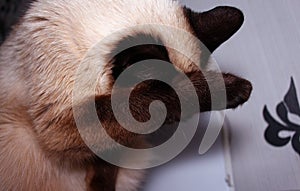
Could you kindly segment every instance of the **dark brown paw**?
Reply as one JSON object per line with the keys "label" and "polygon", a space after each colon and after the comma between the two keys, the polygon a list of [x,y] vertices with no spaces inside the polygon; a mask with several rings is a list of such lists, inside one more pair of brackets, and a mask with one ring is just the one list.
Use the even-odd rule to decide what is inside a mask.
{"label": "dark brown paw", "polygon": [[231,74],[223,74],[226,88],[227,102],[227,109],[230,109],[238,107],[238,106],[243,104],[249,100],[251,93],[253,88],[251,83],[248,81],[244,79],[238,77]]}

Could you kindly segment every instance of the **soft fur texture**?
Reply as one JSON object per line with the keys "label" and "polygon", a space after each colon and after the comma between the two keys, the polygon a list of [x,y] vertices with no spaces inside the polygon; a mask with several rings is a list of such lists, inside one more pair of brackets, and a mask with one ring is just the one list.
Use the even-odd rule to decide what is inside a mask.
{"label": "soft fur texture", "polygon": [[[76,70],[87,52],[94,44],[114,32],[137,25],[150,24],[160,24],[175,27],[195,35],[202,40],[209,49],[213,50],[231,36],[241,26],[243,18],[241,12],[233,8],[224,7],[212,12],[207,12],[205,17],[179,5],[176,1],[166,0],[97,0],[41,0],[34,3],[5,41],[0,50],[0,190],[61,190],[72,191],[95,190],[110,191],[114,190],[123,191],[133,191],[138,189],[143,179],[144,172],[140,170],[121,169],[105,162],[95,156],[87,147],[81,138],[77,130],[72,111],[72,94]],[[141,58],[145,59],[156,58],[171,62],[178,69],[188,74],[198,93],[201,111],[210,111],[210,96],[206,80],[212,81],[215,88],[211,95],[216,96],[227,89],[228,103],[227,108],[234,108],[248,100],[252,88],[249,82],[230,74],[223,74],[226,88],[221,90],[214,72],[209,72],[209,79],[205,79],[199,68],[188,58],[169,48],[149,46],[140,47],[106,62],[102,67],[96,92],[96,105],[99,118],[108,133],[119,142],[127,146],[146,148],[148,144],[143,137],[126,131],[117,123],[112,113],[110,104],[112,84],[121,71]],[[170,88],[150,82],[145,82],[132,93],[131,100],[132,115],[141,121],[146,121],[149,116],[147,106],[154,100],[161,100],[167,104],[168,112],[167,121],[171,122],[180,120],[180,107],[176,96]],[[121,34],[113,39],[107,46],[105,52],[112,52],[127,36],[146,35],[158,39],[165,45],[180,47],[190,53],[194,60],[204,65],[201,53],[204,47],[184,36],[169,36],[156,29],[150,31],[139,32],[128,30],[128,34]],[[82,98],[81,106],[83,119],[88,112],[85,108],[85,103],[94,102],[94,99]],[[102,151],[108,151],[113,148],[99,135]],[[228,15],[223,19],[227,22],[213,20],[215,16],[210,13],[216,13],[218,18],[222,15]],[[184,88],[186,84],[180,84],[175,79],[174,84]],[[212,109],[226,109],[222,106]],[[123,61],[133,59],[133,63]],[[231,30],[222,30],[222,27],[228,28]],[[122,91],[118,95],[122,100]],[[191,109],[191,114],[198,112]]]}

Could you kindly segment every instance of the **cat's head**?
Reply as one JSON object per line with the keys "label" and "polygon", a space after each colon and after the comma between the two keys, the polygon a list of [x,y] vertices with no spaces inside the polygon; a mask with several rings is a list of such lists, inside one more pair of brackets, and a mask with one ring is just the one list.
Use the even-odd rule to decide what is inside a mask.
{"label": "cat's head", "polygon": [[[143,81],[143,79],[154,79],[160,76],[166,76],[176,79],[176,72],[167,69],[162,66],[158,69],[152,66],[163,62],[171,64],[175,71],[189,76],[192,83],[199,86],[195,88],[199,96],[201,111],[217,110],[228,108],[234,108],[242,104],[247,101],[252,91],[252,87],[250,82],[237,76],[210,69],[210,58],[212,53],[222,44],[238,31],[244,21],[243,13],[237,8],[225,6],[221,6],[205,12],[197,13],[186,7],[181,7],[167,17],[161,12],[161,19],[158,15],[152,16],[155,22],[149,25],[142,23],[123,32],[112,37],[112,41],[107,62],[105,66],[106,75],[102,75],[102,82],[107,82],[107,93],[111,93],[111,88],[117,82],[117,87],[125,87],[130,86],[130,81]],[[222,94],[223,92],[226,97],[226,105],[212,108],[211,100]],[[160,87],[162,93],[167,88],[163,85],[160,86],[158,82],[152,83],[148,81],[145,86],[139,87],[156,86],[158,92]],[[136,67],[136,70],[131,70],[131,73],[121,80],[117,80],[127,68]],[[105,87],[105,83],[99,84]],[[173,82],[179,84],[175,79]]]}

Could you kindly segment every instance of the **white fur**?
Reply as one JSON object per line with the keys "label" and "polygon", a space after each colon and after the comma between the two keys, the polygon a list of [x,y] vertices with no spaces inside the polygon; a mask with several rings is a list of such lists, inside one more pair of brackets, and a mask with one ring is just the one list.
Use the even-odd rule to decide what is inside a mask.
{"label": "white fur", "polygon": [[126,191],[139,190],[139,189],[141,185],[141,180],[142,182],[144,175],[145,177],[145,171],[141,170],[140,170],[121,169],[120,170],[118,174],[116,187],[116,191]]}

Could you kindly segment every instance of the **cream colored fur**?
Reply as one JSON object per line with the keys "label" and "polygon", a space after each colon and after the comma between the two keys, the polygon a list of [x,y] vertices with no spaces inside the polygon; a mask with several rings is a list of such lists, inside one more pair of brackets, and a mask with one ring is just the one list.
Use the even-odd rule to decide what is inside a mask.
{"label": "cream colored fur", "polygon": [[[170,0],[41,0],[36,2],[22,20],[16,27],[0,49],[0,190],[51,190],[78,191],[85,190],[85,168],[78,166],[67,165],[68,161],[59,163],[52,158],[57,156],[51,153],[52,149],[58,149],[60,145],[72,146],[72,141],[78,140],[75,127],[60,124],[59,119],[72,116],[72,93],[74,82],[74,75],[79,64],[89,49],[97,42],[116,31],[133,26],[147,24],[162,24],[189,31],[190,27],[184,17],[182,8],[177,2]],[[137,189],[143,176],[143,172],[122,169],[119,173],[117,187],[117,191],[131,191]],[[163,39],[164,43],[171,45],[175,43],[190,52],[198,52],[199,47],[188,39],[180,38],[175,36],[171,38],[153,29],[150,33]],[[108,62],[103,68],[103,73],[99,74],[99,80],[98,95],[107,92],[111,86],[110,67]],[[190,63],[170,50],[171,61],[180,69],[187,71],[193,69]],[[119,39],[116,39],[106,51],[110,51]],[[109,149],[109,145],[103,145],[103,149]],[[167,39],[178,39],[173,41]],[[52,119],[53,123],[48,124]],[[195,55],[197,59],[200,55]],[[63,132],[68,132],[67,136]]]}

